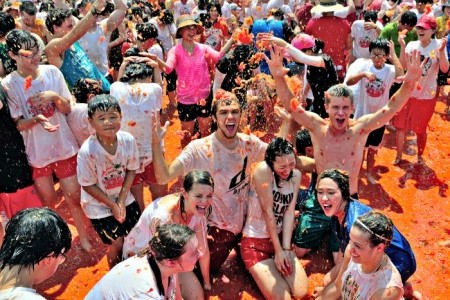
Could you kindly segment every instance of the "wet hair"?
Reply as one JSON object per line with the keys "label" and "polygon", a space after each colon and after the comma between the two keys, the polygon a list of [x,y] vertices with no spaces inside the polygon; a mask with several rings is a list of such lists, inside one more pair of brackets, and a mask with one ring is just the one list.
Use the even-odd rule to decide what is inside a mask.
{"label": "wet hair", "polygon": [[46,0],[42,1],[40,6],[39,8],[39,12],[49,12],[51,10],[55,9],[55,5],[54,5],[53,1],[49,0]]}
{"label": "wet hair", "polygon": [[400,21],[400,23],[404,25],[406,25],[412,27],[416,26],[417,22],[417,17],[415,13],[411,11],[407,11],[401,16]]}
{"label": "wet hair", "polygon": [[388,248],[393,238],[393,231],[394,225],[391,219],[379,212],[373,211],[369,211],[356,219],[352,226],[356,228],[362,232],[368,234],[368,239],[372,247],[374,247],[380,244],[385,244]]}
{"label": "wet hair", "polygon": [[71,233],[67,224],[57,213],[47,208],[29,208],[21,211],[14,215],[6,225],[5,232],[4,241],[0,250],[0,271],[7,267],[19,266],[19,271],[23,268],[34,268],[34,266],[47,257],[56,257],[67,252],[71,246]]}
{"label": "wet hair", "polygon": [[379,39],[372,40],[369,45],[369,52],[372,52],[372,50],[377,49],[383,50],[387,56],[388,54],[389,56],[390,50],[389,42],[387,39],[381,38],[377,38]]}
{"label": "wet hair", "polygon": [[164,24],[169,25],[173,23],[174,21],[174,17],[172,13],[169,9],[166,9],[162,10],[158,17]]}
{"label": "wet hair", "polygon": [[416,3],[423,4],[433,4],[433,0],[416,0]]}
{"label": "wet hair", "polygon": [[118,102],[116,98],[110,95],[106,94],[100,94],[102,95],[98,95],[94,96],[88,104],[88,118],[92,118],[95,112],[98,111],[106,112],[111,109],[113,109],[120,113],[121,113],[121,109]]}
{"label": "wet hair", "polygon": [[[191,191],[194,185],[194,184],[198,184],[207,185],[213,188],[214,191],[214,181],[210,173],[206,171],[202,170],[193,170],[188,173],[185,177],[183,183],[183,188],[187,193]],[[184,218],[186,214],[185,210],[185,206],[184,199],[183,195],[180,195],[180,209],[182,217]],[[209,215],[211,211],[211,205],[207,214],[208,215]]]}
{"label": "wet hair", "polygon": [[13,16],[5,12],[1,11],[0,12],[0,24],[2,24],[2,26],[0,26],[0,38],[3,37],[9,32],[14,29],[15,29],[15,22]]}
{"label": "wet hair", "polygon": [[364,21],[367,22],[371,22],[376,23],[377,19],[378,19],[377,12],[373,10],[367,10],[364,14]]}
{"label": "wet hair", "polygon": [[351,89],[347,86],[343,84],[338,84],[331,87],[326,91],[325,96],[325,104],[329,104],[331,100],[331,96],[348,98],[350,99],[352,104],[354,104],[353,93]]}
{"label": "wet hair", "polygon": [[18,29],[14,29],[9,32],[6,36],[6,46],[7,50],[12,52],[13,54],[18,55],[21,49],[26,50],[30,50],[35,48],[39,49],[38,41],[30,32],[23,30]]}
{"label": "wet hair", "polygon": [[318,54],[316,53],[321,53],[323,51],[325,44],[323,41],[317,38],[315,38],[314,41],[315,41],[315,45],[311,49],[313,53]]}
{"label": "wet hair", "polygon": [[72,93],[76,99],[77,103],[87,103],[88,99],[91,94],[97,95],[105,93],[102,89],[101,86],[101,82],[97,80],[93,79],[85,78],[79,78],[76,82],[73,87]]}
{"label": "wet hair", "polygon": [[150,77],[153,76],[153,68],[149,66],[144,62],[136,63],[138,62],[131,62],[126,65],[123,75],[120,79],[121,82],[129,82]]}
{"label": "wet hair", "polygon": [[[278,188],[279,186],[280,178],[274,169],[274,163],[276,158],[284,155],[295,154],[293,145],[289,141],[285,139],[280,137],[276,137],[269,143],[266,150],[264,159],[266,163],[274,173],[275,181]],[[294,174],[292,170],[291,172],[286,180],[290,180]]]}
{"label": "wet hair", "polygon": [[127,12],[129,20],[131,20],[133,16],[143,18],[143,11],[141,7],[137,6],[132,6]]}
{"label": "wet hair", "polygon": [[336,169],[330,169],[323,171],[319,176],[317,180],[317,185],[319,184],[320,180],[327,178],[328,178],[334,181],[337,185],[341,192],[342,197],[344,202],[345,200],[347,203],[350,199],[349,178],[349,176],[343,171]]}
{"label": "wet hair", "polygon": [[232,54],[235,64],[239,64],[243,62],[247,64],[249,64],[249,60],[255,53],[254,48],[249,45],[237,45],[233,51],[233,56]]}
{"label": "wet hair", "polygon": [[137,36],[137,40],[142,42],[148,40],[152,38],[157,38],[158,36],[158,31],[156,27],[153,24],[149,23],[144,23],[140,24],[137,24],[136,27]]}
{"label": "wet hair", "polygon": [[306,148],[309,147],[313,147],[312,142],[310,134],[308,129],[304,129],[297,131],[295,143],[296,150],[299,155],[306,155]]}
{"label": "wet hair", "polygon": [[36,15],[37,10],[36,6],[33,2],[29,1],[25,1],[24,3],[23,1],[19,7],[19,11],[22,13],[24,12],[32,16]]}
{"label": "wet hair", "polygon": [[216,115],[220,104],[221,105],[229,105],[234,102],[238,104],[240,110],[242,113],[242,109],[240,101],[238,99],[235,94],[219,89],[215,94],[212,102],[211,113],[216,119],[217,117]]}
{"label": "wet hair", "polygon": [[68,9],[60,9],[56,8],[49,11],[45,22],[46,24],[47,29],[53,34],[54,34],[54,30],[53,26],[57,26],[58,27],[62,25],[68,17],[71,17],[72,13],[72,11]]}
{"label": "wet hair", "polygon": [[191,239],[195,237],[195,232],[187,226],[178,224],[164,224],[159,226],[158,225],[156,232],[153,236],[149,243],[149,247],[152,254],[157,261],[168,260],[176,260],[185,253],[185,246]]}

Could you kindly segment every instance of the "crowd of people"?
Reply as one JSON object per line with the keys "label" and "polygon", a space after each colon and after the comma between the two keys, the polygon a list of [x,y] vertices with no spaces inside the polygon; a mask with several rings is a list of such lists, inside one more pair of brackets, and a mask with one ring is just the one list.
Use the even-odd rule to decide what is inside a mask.
{"label": "crowd of people", "polygon": [[[403,164],[403,153],[410,150],[406,135],[415,137],[417,145],[417,164],[424,164],[428,124],[433,114],[438,96],[447,97],[443,87],[447,85],[450,2],[422,0],[315,1],[303,0],[166,0],[24,1],[20,2],[0,1],[0,125],[2,157],[0,164],[0,299],[44,299],[32,287],[52,276],[71,247],[71,235],[66,222],[52,210],[58,198],[54,183],[58,182],[85,252],[94,252],[87,229],[90,225],[109,249],[106,254],[110,270],[90,291],[85,299],[204,299],[215,276],[234,248],[265,299],[302,299],[308,295],[308,277],[299,259],[325,246],[333,257],[334,267],[325,275],[322,286],[315,289],[316,299],[421,299],[408,280],[417,269],[413,248],[388,217],[359,202],[359,183],[361,164],[366,161],[366,177],[370,184],[377,183],[375,159],[386,129],[395,131],[397,151],[394,165]],[[166,162],[164,141],[168,127],[179,119],[181,153],[172,162]],[[168,184],[178,178],[181,190],[169,194]],[[258,130],[277,137],[265,142],[253,131]],[[153,201],[145,206],[144,187],[148,186]]]}

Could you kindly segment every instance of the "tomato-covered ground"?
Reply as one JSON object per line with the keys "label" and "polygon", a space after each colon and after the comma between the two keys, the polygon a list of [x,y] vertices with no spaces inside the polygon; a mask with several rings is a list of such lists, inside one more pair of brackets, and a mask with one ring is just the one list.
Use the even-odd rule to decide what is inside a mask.
{"label": "tomato-covered ground", "polygon": [[[449,120],[445,112],[445,104],[439,101],[434,115],[428,129],[429,137],[425,156],[426,166],[409,163],[415,160],[414,156],[403,155],[406,161],[398,166],[392,166],[395,154],[395,134],[386,130],[384,146],[379,152],[376,163],[379,176],[379,185],[370,185],[363,174],[359,183],[359,190],[361,201],[387,214],[410,242],[415,252],[418,266],[417,271],[410,280],[416,289],[422,292],[424,299],[450,299],[450,247],[442,246],[438,243],[450,239],[450,206],[448,186],[450,181],[450,131]],[[90,230],[94,251],[88,254],[81,250],[76,230],[73,225],[70,225],[73,235],[73,245],[64,264],[60,266],[53,277],[36,288],[48,299],[82,299],[93,286],[108,270],[105,254],[107,249],[101,242],[92,228]],[[245,270],[232,253],[218,276],[214,280],[213,289],[208,295],[210,299],[262,299],[261,295]],[[302,261],[310,280],[309,284],[310,296],[316,286],[320,285],[323,276],[331,266],[330,259],[325,252],[311,254]],[[171,127],[166,139],[167,159],[172,160],[180,151],[179,138],[175,133],[179,128],[179,123],[175,122]],[[66,205],[61,198],[54,208],[72,224]],[[151,202],[151,196],[146,191],[146,202]]]}

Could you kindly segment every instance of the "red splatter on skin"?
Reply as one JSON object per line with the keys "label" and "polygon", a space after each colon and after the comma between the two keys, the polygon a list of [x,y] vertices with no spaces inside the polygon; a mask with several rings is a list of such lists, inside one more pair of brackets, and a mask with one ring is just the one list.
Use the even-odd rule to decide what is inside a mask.
{"label": "red splatter on skin", "polygon": [[290,106],[293,111],[297,111],[299,104],[298,100],[294,98],[292,98],[290,102]]}
{"label": "red splatter on skin", "polygon": [[33,80],[31,75],[30,75],[25,78],[24,87],[25,91],[29,90],[31,88],[32,84],[32,80]]}
{"label": "red splatter on skin", "polygon": [[131,127],[132,127],[136,126],[136,122],[134,121],[130,121],[126,124]]}
{"label": "red splatter on skin", "polygon": [[421,91],[422,89],[421,85],[418,83],[417,82],[416,89],[416,90]]}

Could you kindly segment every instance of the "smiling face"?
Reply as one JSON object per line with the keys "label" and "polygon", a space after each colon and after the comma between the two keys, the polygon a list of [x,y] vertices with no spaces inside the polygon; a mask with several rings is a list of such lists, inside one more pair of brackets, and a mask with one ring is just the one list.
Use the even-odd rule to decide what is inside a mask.
{"label": "smiling face", "polygon": [[217,100],[219,101],[216,114],[215,114],[214,118],[217,123],[218,128],[216,133],[219,138],[224,138],[230,140],[235,138],[237,133],[240,121],[241,113],[240,107],[237,100],[229,100],[231,101],[223,100]]}
{"label": "smiling face", "polygon": [[116,137],[116,133],[119,131],[121,123],[121,115],[115,108],[111,108],[106,111],[98,110],[95,111],[91,118],[88,119],[91,125],[95,130],[98,136],[104,138],[112,139]]}
{"label": "smiling face", "polygon": [[384,250],[382,244],[378,245],[379,246],[372,247],[366,233],[363,232],[354,226],[351,227],[350,234],[350,239],[349,243],[350,251],[351,258],[354,263],[361,264],[370,264],[378,260],[378,255],[381,251],[383,254]]}
{"label": "smiling face", "polygon": [[195,41],[195,37],[197,34],[197,25],[189,25],[182,28],[181,27],[180,33],[183,40],[183,41],[188,42],[193,42]]}
{"label": "smiling face", "polygon": [[383,68],[387,59],[387,56],[384,50],[382,49],[372,49],[370,56],[374,66],[376,69],[380,69]]}
{"label": "smiling face", "polygon": [[32,28],[35,27],[36,15],[31,15],[25,12],[22,12],[21,15],[22,20],[25,25]]}
{"label": "smiling face", "polygon": [[192,189],[188,192],[183,190],[182,194],[184,198],[185,211],[189,215],[205,216],[210,208],[213,197],[214,190],[212,186],[204,184],[194,183]]}
{"label": "smiling face", "polygon": [[292,154],[281,155],[283,156],[277,156],[273,164],[273,168],[275,172],[281,179],[285,180],[289,179],[296,165],[296,159],[294,153],[290,153]]}
{"label": "smiling face", "polygon": [[33,47],[28,50],[25,49],[25,45],[22,45],[20,51],[19,49],[18,54],[14,54],[10,51],[9,53],[10,57],[16,61],[18,71],[23,75],[28,75],[34,73],[38,68],[40,60],[43,52],[39,50],[38,46]]}
{"label": "smiling face", "polygon": [[431,41],[432,36],[435,31],[432,29],[427,29],[417,26],[416,25],[416,29],[419,41],[422,43],[426,43],[430,41]]}
{"label": "smiling face", "polygon": [[337,183],[330,178],[321,178],[317,185],[317,199],[323,210],[326,216],[331,217],[337,215],[343,208],[343,204],[344,202],[341,191],[338,186]]}
{"label": "smiling face", "polygon": [[354,108],[351,99],[346,97],[329,96],[329,102],[325,104],[326,112],[329,114],[330,124],[333,130],[339,132],[343,131],[344,133],[347,129],[348,125],[351,114],[354,112]]}

